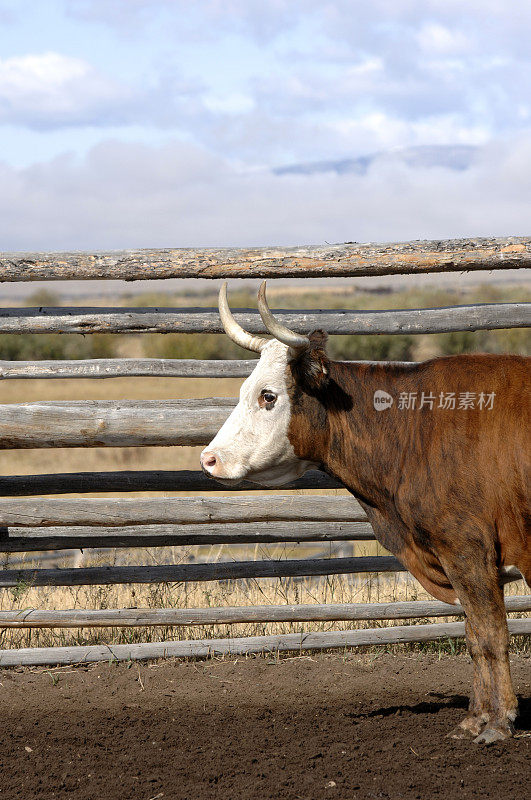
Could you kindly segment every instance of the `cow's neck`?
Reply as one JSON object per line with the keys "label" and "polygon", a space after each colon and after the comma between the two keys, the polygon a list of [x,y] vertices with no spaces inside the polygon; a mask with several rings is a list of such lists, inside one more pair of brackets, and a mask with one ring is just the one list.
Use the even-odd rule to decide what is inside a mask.
{"label": "cow's neck", "polygon": [[288,434],[297,456],[320,464],[325,471],[336,477],[360,499],[369,505],[379,508],[387,506],[393,495],[398,481],[401,457],[398,432],[387,428],[388,417],[384,413],[375,413],[373,400],[376,389],[385,389],[393,379],[393,368],[375,369],[363,364],[357,365],[330,362],[330,381],[323,392],[309,393],[294,384],[291,391],[292,412]]}

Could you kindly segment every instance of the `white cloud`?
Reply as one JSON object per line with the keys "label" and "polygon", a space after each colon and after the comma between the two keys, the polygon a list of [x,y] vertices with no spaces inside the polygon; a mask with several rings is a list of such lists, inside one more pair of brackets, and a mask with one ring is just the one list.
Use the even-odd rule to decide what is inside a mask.
{"label": "white cloud", "polygon": [[17,125],[36,130],[48,130],[64,128],[93,126],[100,127],[141,124],[146,126],[177,127],[199,115],[208,116],[208,111],[198,100],[203,88],[199,82],[184,79],[173,71],[159,72],[156,82],[145,82],[139,86],[125,84],[99,72],[87,61],[54,52],[22,55],[0,61],[0,124]]}
{"label": "white cloud", "polygon": [[501,47],[512,47],[523,54],[528,52],[528,34],[531,17],[531,5],[524,1],[512,3],[509,14],[507,0],[397,0],[309,0],[196,0],[192,3],[186,0],[70,0],[62,0],[71,15],[111,25],[119,31],[144,35],[146,25],[161,20],[164,25],[172,21],[202,39],[219,36],[220,30],[254,36],[260,43],[281,36],[313,19],[319,31],[335,39],[344,39],[356,48],[370,48],[376,40],[395,40],[397,49],[409,50],[409,43],[418,39],[419,32],[424,29],[429,42],[431,26],[431,40],[436,47],[453,47],[466,39],[471,44],[475,34]]}
{"label": "white cloud", "polygon": [[418,120],[407,120],[386,115],[380,112],[373,112],[359,118],[339,120],[328,125],[331,139],[342,139],[343,152],[347,151],[368,153],[400,146],[412,146],[424,144],[484,144],[490,139],[489,130],[481,125],[466,125],[458,115],[445,115],[427,116]]}
{"label": "white cloud", "polygon": [[67,156],[22,170],[0,165],[0,250],[42,250],[85,249],[321,243],[327,241],[377,241],[460,236],[528,234],[531,175],[531,133],[519,139],[484,147],[473,167],[460,172],[441,168],[421,169],[390,160],[377,160],[365,175],[273,175],[269,171],[241,170],[193,145],[179,143],[158,147],[107,142],[97,147],[82,162]]}
{"label": "white cloud", "polygon": [[[531,115],[531,56],[527,42],[531,16],[531,4],[520,3],[509,15],[502,0],[379,0],[270,0],[198,0],[192,3],[179,0],[61,0],[70,14],[69,25],[80,26],[79,41],[98,30],[84,20],[111,26],[106,32],[100,72],[86,60],[56,53],[33,54],[0,61],[0,122],[34,130],[98,127],[106,138],[121,126],[145,132],[145,142],[168,131],[230,159],[269,166],[297,161],[358,155],[387,147],[439,143],[475,143],[527,129]],[[128,79],[114,77],[118,71]]]}
{"label": "white cloud", "polygon": [[417,36],[418,41],[422,50],[429,53],[448,54],[462,53],[471,48],[471,40],[463,31],[457,30],[452,30],[448,27],[439,23],[429,22],[422,26]]}
{"label": "white cloud", "polygon": [[109,117],[118,116],[131,99],[131,92],[125,87],[101,75],[86,61],[53,52],[39,53],[0,60],[0,123],[21,124],[31,128],[49,128],[67,125],[100,124],[103,118],[109,122]]}
{"label": "white cloud", "polygon": [[204,97],[204,104],[207,109],[215,113],[230,114],[241,114],[251,111],[255,106],[254,100],[249,94],[245,94],[241,92],[232,92],[223,94],[206,94]]}
{"label": "white cloud", "polygon": [[214,38],[222,31],[231,31],[251,35],[261,42],[274,38],[280,33],[298,24],[301,15],[319,5],[319,0],[267,0],[196,0],[192,3],[186,0],[96,0],[63,0],[71,15],[85,19],[101,21],[114,27],[122,34],[141,34],[150,23],[156,23],[162,16],[165,22],[177,22],[180,28],[201,39]]}

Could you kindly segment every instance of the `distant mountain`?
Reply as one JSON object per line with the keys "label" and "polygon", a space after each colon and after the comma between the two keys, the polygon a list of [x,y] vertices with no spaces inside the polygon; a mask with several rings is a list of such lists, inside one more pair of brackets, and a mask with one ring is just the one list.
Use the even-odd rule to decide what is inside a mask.
{"label": "distant mountain", "polygon": [[344,174],[365,175],[370,166],[378,162],[393,163],[401,163],[413,168],[427,168],[442,167],[458,171],[463,171],[469,168],[475,159],[479,148],[472,145],[423,145],[377,152],[359,157],[303,163],[284,166],[273,169],[273,173],[277,175],[297,174],[304,175],[310,175],[328,172],[334,172],[340,175]]}

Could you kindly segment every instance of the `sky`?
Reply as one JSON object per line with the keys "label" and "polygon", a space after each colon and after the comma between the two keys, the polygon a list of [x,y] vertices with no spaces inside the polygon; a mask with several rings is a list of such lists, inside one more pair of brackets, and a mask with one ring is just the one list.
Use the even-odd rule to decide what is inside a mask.
{"label": "sky", "polygon": [[[4,0],[0,0],[0,251],[285,245],[529,234],[531,204],[531,0],[370,0]],[[287,165],[399,152],[401,147],[475,145],[475,156],[468,169],[412,165],[397,158],[376,158],[364,174],[277,174],[274,169]]]}

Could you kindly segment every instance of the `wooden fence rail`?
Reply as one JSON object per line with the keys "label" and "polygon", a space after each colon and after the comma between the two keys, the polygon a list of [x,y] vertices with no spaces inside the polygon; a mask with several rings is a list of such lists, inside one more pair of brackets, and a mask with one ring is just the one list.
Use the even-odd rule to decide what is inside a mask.
{"label": "wooden fence rail", "polygon": [[[7,569],[0,571],[0,587],[107,585],[121,583],[154,583],[167,582],[174,583],[265,578],[308,577],[329,575],[390,572],[407,572],[406,568],[394,556],[360,556],[340,558],[317,558],[230,562],[226,561],[210,563],[179,564],[152,566],[106,566],[74,568],[38,569]],[[517,570],[516,577],[522,577]]]}
{"label": "wooden fence rail", "polygon": [[204,445],[210,441],[227,418],[236,404],[236,400],[221,398],[199,400],[127,401],[74,401],[68,402],[52,401],[17,404],[0,404],[0,449],[68,447]]}
{"label": "wooden fence rail", "polygon": [[[464,616],[463,606],[430,601],[410,601],[410,602],[276,605],[190,609],[162,608],[75,610],[54,611],[34,609],[26,609],[11,611],[0,611],[0,628],[29,628],[125,627],[210,625],[248,623],[327,621],[361,621]],[[522,612],[531,610],[531,595],[505,598],[506,612]]]}
{"label": "wooden fence rail", "polygon": [[288,543],[346,541],[372,541],[374,537],[371,525],[366,522],[352,522],[330,521],[290,522],[268,521],[270,522],[197,524],[193,525],[169,524],[98,527],[82,526],[73,526],[26,528],[8,527],[0,528],[0,552],[12,553],[48,550],[79,549],[99,547],[126,548],[136,547],[232,544]]}
{"label": "wooden fence rail", "polygon": [[[332,335],[421,334],[523,327],[531,325],[531,303],[516,302],[405,310],[365,311],[338,310],[332,311],[295,311],[275,310],[275,314],[287,326],[304,334],[320,327]],[[217,309],[201,308],[184,309],[130,308],[44,308],[0,308],[0,333],[137,333],[141,332],[178,333],[224,333]],[[233,314],[245,329],[255,333],[266,333],[263,322],[255,310],[247,309]]]}
{"label": "wooden fence rail", "polygon": [[142,499],[72,499],[0,500],[0,524],[6,527],[32,528],[70,525],[79,526],[116,526],[151,525],[160,523],[181,524],[264,522],[276,521],[295,522],[314,522],[316,519],[324,525],[329,522],[365,522],[368,518],[359,503],[351,496],[330,496],[271,495],[264,497],[201,497]]}
{"label": "wooden fence rail", "polygon": [[187,564],[183,565],[97,567],[54,569],[7,569],[0,571],[0,587],[108,585],[112,584],[135,583],[147,584],[165,582],[178,583],[182,582],[232,580],[264,578],[306,577],[339,574],[351,574],[373,572],[405,572],[406,570],[396,558],[389,556],[364,556],[364,557],[328,559],[301,559]]}
{"label": "wooden fence rail", "polygon": [[346,243],[333,245],[282,248],[184,249],[135,250],[88,253],[0,253],[0,281],[107,279],[140,280],[146,279],[185,278],[341,277],[483,270],[531,267],[531,237],[484,237],[478,238],[375,244]]}
{"label": "wooden fence rail", "polygon": [[31,361],[0,361],[0,379],[69,378],[159,377],[197,378],[248,377],[257,363],[257,359],[241,360],[158,359],[142,358],[112,358],[106,359],[53,360]]}
{"label": "wooden fence rail", "polygon": [[[0,379],[70,378],[157,377],[215,378],[224,377],[237,378],[249,376],[257,363],[257,359],[245,360],[156,359],[145,358],[131,359],[111,358],[113,359],[92,359],[41,361],[0,361]],[[343,362],[348,363],[382,364],[387,362],[367,360],[363,362]],[[410,365],[418,362],[405,362],[393,361],[395,365]]]}
{"label": "wooden fence rail", "polygon": [[[72,647],[26,648],[10,651],[0,651],[0,666],[20,666],[77,664],[101,661],[131,661],[173,657],[184,658],[203,658],[217,656],[341,649],[356,647],[425,642],[464,637],[465,625],[461,622],[397,626],[385,628],[324,632],[301,633],[246,637],[227,639],[213,639],[155,642],[138,644],[77,646]],[[510,635],[531,634],[531,619],[512,619],[508,621]]]}
{"label": "wooden fence rail", "polygon": [[[201,472],[186,470],[141,471],[62,473],[34,475],[0,476],[0,497],[56,494],[66,494],[122,492],[151,492],[155,491],[170,492],[219,492],[222,487],[224,492],[244,491],[263,492],[268,490],[264,487],[245,481],[235,486],[223,486]],[[318,470],[311,470],[300,478],[283,486],[281,490],[336,489],[344,488],[342,483]]]}

